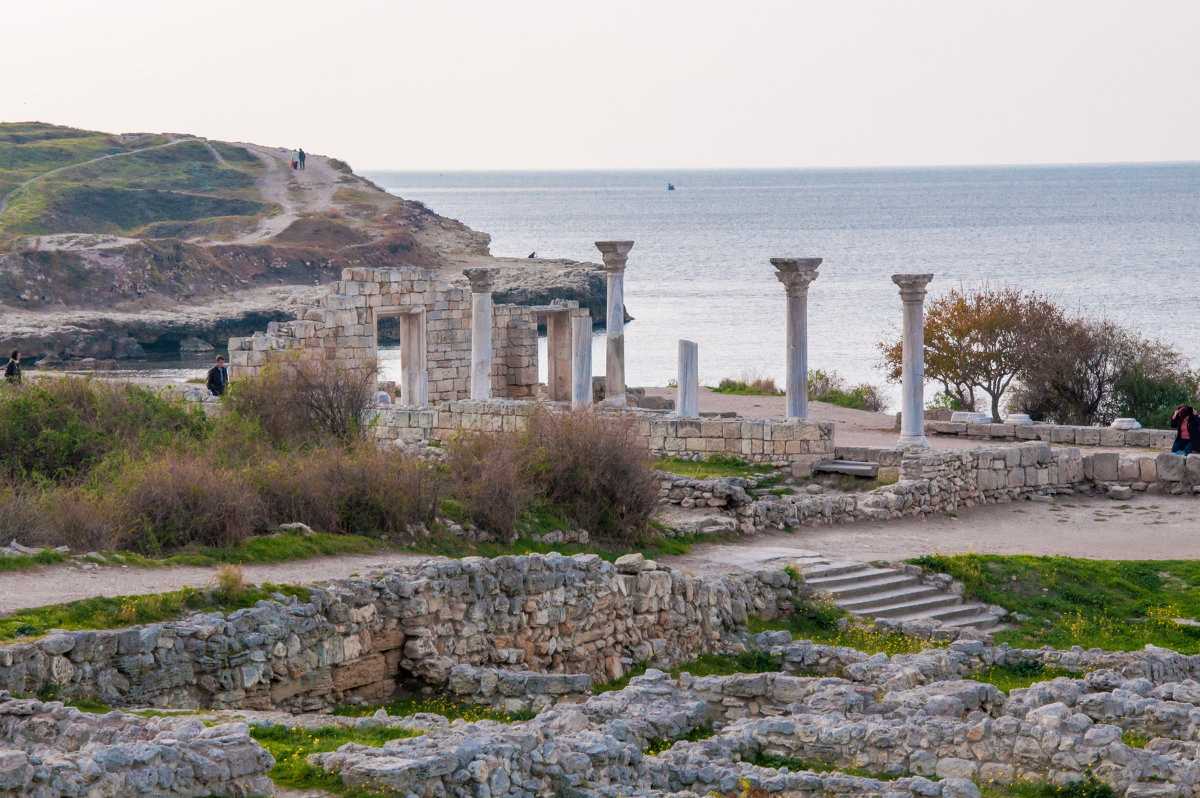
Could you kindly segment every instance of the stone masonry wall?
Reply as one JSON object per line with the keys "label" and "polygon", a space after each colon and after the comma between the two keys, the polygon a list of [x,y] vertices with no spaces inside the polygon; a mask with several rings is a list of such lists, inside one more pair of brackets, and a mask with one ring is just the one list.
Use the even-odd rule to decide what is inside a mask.
{"label": "stone masonry wall", "polygon": [[[726,454],[751,462],[788,466],[806,471],[817,461],[831,459],[834,453],[833,424],[826,422],[728,419],[680,419],[660,412],[640,410],[606,411],[627,414],[652,455],[665,457]],[[378,408],[375,420],[375,434],[380,440],[410,442],[425,440],[452,440],[463,428],[499,431],[523,429],[526,418],[542,405],[531,402],[495,400],[485,401],[467,401],[448,402],[440,407],[424,409],[393,407]]]}
{"label": "stone masonry wall", "polygon": [[1041,441],[1057,444],[1080,446],[1125,447],[1168,449],[1175,438],[1174,430],[1157,430],[1149,429],[1123,430],[1104,427],[1088,427],[1046,424],[972,424],[957,422],[926,420],[925,425],[926,433],[936,435],[951,435],[964,438],[987,440]]}
{"label": "stone masonry wall", "polygon": [[254,608],[120,630],[54,632],[39,639],[0,646],[0,689],[29,695],[54,682],[64,698],[91,696],[113,706],[144,706],[320,709],[361,700],[376,701],[389,697],[404,683],[444,686],[454,665],[586,674],[600,681],[619,676],[633,661],[683,661],[703,652],[740,652],[742,626],[748,614],[773,617],[788,607],[798,587],[785,572],[695,577],[639,561],[621,571],[594,555],[563,556],[554,554],[428,563],[370,579],[338,580],[312,592],[310,601],[260,601]]}
{"label": "stone masonry wall", "polygon": [[[266,331],[250,337],[229,339],[231,377],[255,376],[279,353],[298,350],[308,356],[321,357],[351,366],[376,359],[378,352],[377,322],[381,318],[423,309],[427,350],[428,394],[431,404],[469,397],[471,290],[438,283],[432,271],[408,267],[403,268],[356,268],[343,270],[343,279],[330,287],[331,293],[320,298],[317,304],[302,311],[296,321],[271,323]],[[494,396],[529,397],[536,394],[538,381],[536,312],[532,308],[498,304],[493,307],[493,350],[492,383]],[[575,311],[578,303],[567,303]]]}

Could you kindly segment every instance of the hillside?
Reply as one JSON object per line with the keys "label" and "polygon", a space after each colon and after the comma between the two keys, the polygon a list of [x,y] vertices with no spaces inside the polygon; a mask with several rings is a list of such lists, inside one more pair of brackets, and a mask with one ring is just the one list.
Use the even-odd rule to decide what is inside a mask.
{"label": "hillside", "polygon": [[[17,345],[36,355],[105,357],[105,342],[133,337],[142,346],[168,350],[193,333],[216,344],[265,318],[288,318],[295,308],[280,307],[278,287],[294,285],[300,302],[312,293],[312,287],[338,279],[344,267],[410,265],[439,270],[445,280],[460,280],[463,267],[499,267],[498,301],[543,302],[559,297],[579,300],[601,317],[604,283],[599,266],[568,261],[496,259],[488,253],[489,237],[416,203],[386,193],[338,159],[309,153],[305,171],[290,169],[290,150],[171,134],[110,134],[37,123],[0,123],[0,346]],[[170,326],[130,322],[148,310],[174,321]]]}

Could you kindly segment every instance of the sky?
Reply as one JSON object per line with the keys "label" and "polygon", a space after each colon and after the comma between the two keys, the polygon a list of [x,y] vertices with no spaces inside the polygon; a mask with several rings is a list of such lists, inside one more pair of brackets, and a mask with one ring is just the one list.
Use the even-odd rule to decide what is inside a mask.
{"label": "sky", "polygon": [[112,132],[176,132],[289,147],[340,157],[361,170],[747,168],[1200,160],[1200,45],[1200,3],[1195,0],[631,0],[391,0],[387,1],[157,0],[2,0],[5,32],[5,75],[0,80],[0,122],[37,120]]}

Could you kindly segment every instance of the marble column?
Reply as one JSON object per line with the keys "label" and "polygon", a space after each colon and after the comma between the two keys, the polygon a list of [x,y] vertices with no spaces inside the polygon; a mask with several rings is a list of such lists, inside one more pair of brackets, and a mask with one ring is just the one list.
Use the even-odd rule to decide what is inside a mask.
{"label": "marble column", "polygon": [[607,275],[607,315],[606,319],[607,343],[605,381],[605,403],[622,406],[626,404],[626,388],[624,370],[624,346],[623,335],[624,317],[623,280],[628,254],[633,245],[634,241],[603,241],[594,243],[602,254],[604,265]]}
{"label": "marble column", "polygon": [[817,277],[822,258],[773,258],[769,261],[776,269],[776,276],[785,287],[787,296],[786,345],[787,374],[786,379],[786,416],[790,419],[806,419],[808,415],[808,402],[807,379],[808,374],[807,351],[807,295],[809,286]]}
{"label": "marble column", "polygon": [[585,407],[592,403],[592,323],[589,315],[570,317],[572,345],[571,389],[571,408]]}
{"label": "marble column", "polygon": [[927,285],[933,278],[933,274],[894,274],[891,279],[899,286],[903,305],[902,354],[902,395],[900,447],[930,447],[929,443],[924,434],[924,405],[923,394],[924,370],[923,304]]}
{"label": "marble column", "polygon": [[493,311],[492,290],[494,279],[494,270],[482,268],[471,268],[463,271],[470,283],[472,296],[471,356],[470,399],[475,400],[485,400],[492,398],[492,323]]}
{"label": "marble column", "polygon": [[424,407],[428,405],[428,379],[425,313],[423,308],[418,308],[400,317],[401,337],[401,403],[406,406]]}
{"label": "marble column", "polygon": [[680,339],[679,346],[677,383],[677,399],[676,403],[677,413],[680,418],[699,418],[698,401],[698,345],[694,342]]}

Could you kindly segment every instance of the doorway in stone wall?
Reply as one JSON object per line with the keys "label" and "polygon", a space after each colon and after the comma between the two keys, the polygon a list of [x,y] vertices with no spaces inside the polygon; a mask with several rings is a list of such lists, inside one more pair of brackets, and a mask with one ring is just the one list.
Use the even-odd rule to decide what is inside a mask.
{"label": "doorway in stone wall", "polygon": [[381,320],[394,319],[399,334],[400,372],[398,404],[409,406],[424,406],[428,404],[428,377],[426,319],[424,307],[401,306],[375,309],[375,324],[376,352],[379,338],[378,327]]}

